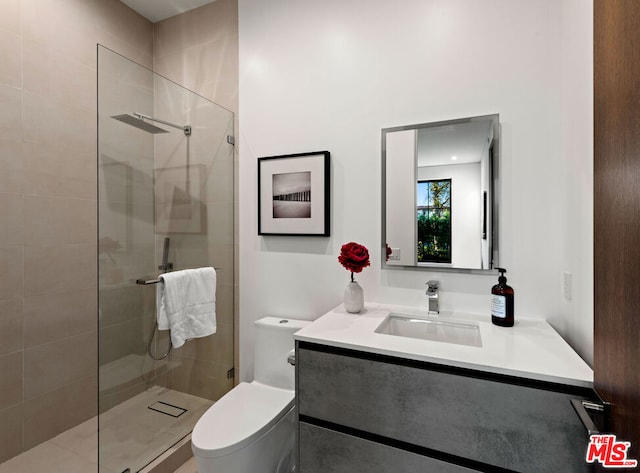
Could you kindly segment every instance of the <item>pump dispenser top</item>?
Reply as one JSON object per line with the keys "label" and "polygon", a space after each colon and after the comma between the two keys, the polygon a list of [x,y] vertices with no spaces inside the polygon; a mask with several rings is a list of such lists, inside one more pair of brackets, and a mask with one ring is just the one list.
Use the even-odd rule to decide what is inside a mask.
{"label": "pump dispenser top", "polygon": [[499,326],[508,327],[512,327],[514,324],[514,289],[507,284],[507,279],[504,274],[507,272],[505,268],[496,268],[500,273],[498,280],[498,284],[494,285],[491,290],[492,298],[491,312],[492,318],[492,323]]}

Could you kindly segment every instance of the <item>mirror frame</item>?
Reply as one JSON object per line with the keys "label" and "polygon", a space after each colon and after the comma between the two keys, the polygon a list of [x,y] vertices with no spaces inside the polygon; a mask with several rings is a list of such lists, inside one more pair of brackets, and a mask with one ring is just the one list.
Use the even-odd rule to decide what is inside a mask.
{"label": "mirror frame", "polygon": [[[501,149],[499,113],[478,116],[410,125],[397,126],[381,129],[381,178],[382,182],[381,203],[381,269],[455,272],[462,273],[481,274],[496,273],[495,268],[500,265],[499,256],[500,193],[500,171]],[[423,129],[469,123],[488,119],[492,120],[493,136],[492,146],[493,150],[490,165],[490,187],[493,198],[489,207],[491,218],[491,227],[488,233],[489,243],[489,252],[491,260],[489,269],[440,266],[436,264],[412,265],[391,265],[386,262],[386,252],[387,190],[386,175],[387,155],[387,134],[392,132]]]}

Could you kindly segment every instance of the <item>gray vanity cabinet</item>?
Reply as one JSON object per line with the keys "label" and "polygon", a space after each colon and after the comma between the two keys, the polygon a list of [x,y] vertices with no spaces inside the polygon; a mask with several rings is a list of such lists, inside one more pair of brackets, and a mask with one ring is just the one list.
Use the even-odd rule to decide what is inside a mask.
{"label": "gray vanity cabinet", "polygon": [[563,472],[587,472],[593,470],[585,461],[588,433],[571,405],[571,399],[595,400],[595,394],[589,389],[517,378],[336,348],[305,342],[297,342],[296,362],[299,451],[298,473],[379,472],[468,472],[472,471]]}
{"label": "gray vanity cabinet", "polygon": [[299,466],[297,471],[307,473],[369,473],[373,472],[414,473],[432,472],[443,473],[471,473],[477,470],[466,468],[422,455],[353,435],[346,434],[339,431],[303,422],[299,422],[299,441],[302,448],[300,452]]}

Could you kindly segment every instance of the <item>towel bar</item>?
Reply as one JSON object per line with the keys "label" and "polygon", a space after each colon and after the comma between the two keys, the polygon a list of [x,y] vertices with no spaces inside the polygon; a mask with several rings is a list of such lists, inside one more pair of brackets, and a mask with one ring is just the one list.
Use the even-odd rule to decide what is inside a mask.
{"label": "towel bar", "polygon": [[[137,285],[150,285],[157,284],[161,282],[161,280],[158,276],[158,278],[146,280],[144,279],[137,279],[136,282]],[[220,271],[220,268],[215,267],[217,268],[213,268],[217,271]]]}
{"label": "towel bar", "polygon": [[157,278],[155,279],[146,280],[142,279],[137,279],[136,282],[137,285],[148,285],[157,284],[161,282],[161,278]]}

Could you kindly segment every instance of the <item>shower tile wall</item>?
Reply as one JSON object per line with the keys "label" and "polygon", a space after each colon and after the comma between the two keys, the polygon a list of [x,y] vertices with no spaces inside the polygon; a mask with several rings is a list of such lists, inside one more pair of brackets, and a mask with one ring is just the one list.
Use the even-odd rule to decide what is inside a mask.
{"label": "shower tile wall", "polygon": [[[227,368],[238,365],[237,345],[231,346],[238,338],[232,334],[236,325],[238,302],[233,300],[239,292],[237,286],[237,226],[233,234],[219,232],[216,228],[227,228],[226,222],[237,222],[237,175],[233,179],[215,180],[213,187],[219,196],[209,195],[207,205],[209,233],[214,236],[207,241],[199,241],[194,237],[181,237],[191,242],[177,245],[192,250],[176,255],[184,265],[198,265],[202,254],[206,255],[210,264],[223,269],[218,273],[217,312],[218,332],[213,336],[195,340],[174,351],[172,358],[179,368],[172,370],[171,387],[214,400],[218,398],[232,386],[232,380],[225,381]],[[234,128],[238,131],[238,0],[218,0],[213,3],[154,24],[154,71],[234,112],[236,121]],[[221,159],[211,169],[207,179],[232,175],[232,169],[219,169],[218,165],[233,166],[232,161]],[[157,157],[165,160],[165,165],[179,164],[184,156],[174,154]],[[235,220],[228,202],[233,188],[235,192],[233,196]]]}
{"label": "shower tile wall", "polygon": [[96,95],[96,43],[101,43],[149,67],[153,60],[153,25],[117,0],[0,0],[0,228],[0,462],[5,460],[97,414],[96,281]]}
{"label": "shower tile wall", "polygon": [[155,43],[154,48],[154,70],[160,74],[207,98],[237,114],[238,106],[238,0],[216,0],[215,2],[154,24]]}

